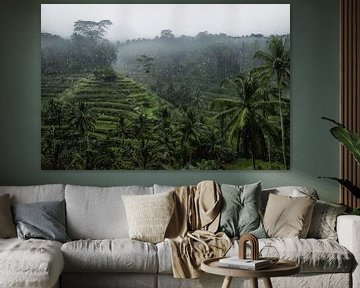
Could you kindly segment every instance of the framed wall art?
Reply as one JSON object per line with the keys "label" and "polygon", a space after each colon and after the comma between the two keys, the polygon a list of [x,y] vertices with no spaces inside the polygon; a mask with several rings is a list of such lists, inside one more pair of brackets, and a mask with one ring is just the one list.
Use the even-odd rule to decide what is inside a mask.
{"label": "framed wall art", "polygon": [[223,170],[269,170],[290,169],[290,4],[60,4],[41,4],[41,165],[44,170]]}

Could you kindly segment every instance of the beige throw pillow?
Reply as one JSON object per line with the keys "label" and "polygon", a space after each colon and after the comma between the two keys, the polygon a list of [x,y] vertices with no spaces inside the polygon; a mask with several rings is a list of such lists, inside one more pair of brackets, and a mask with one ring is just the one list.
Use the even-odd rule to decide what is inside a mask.
{"label": "beige throw pillow", "polygon": [[267,204],[263,221],[264,227],[269,237],[288,238],[298,237],[301,238],[306,238],[310,225],[313,210],[316,200],[310,197],[292,197],[270,194],[269,199]]}
{"label": "beige throw pillow", "polygon": [[0,238],[12,238],[17,236],[16,231],[15,224],[14,224],[12,215],[11,210],[10,198],[9,194],[5,194],[5,195],[0,196]]}
{"label": "beige throw pillow", "polygon": [[126,212],[129,229],[129,238],[154,243],[161,242],[164,238],[165,233],[169,222],[172,216],[174,210],[175,204],[173,196],[174,191],[152,195],[126,195],[122,196]]}

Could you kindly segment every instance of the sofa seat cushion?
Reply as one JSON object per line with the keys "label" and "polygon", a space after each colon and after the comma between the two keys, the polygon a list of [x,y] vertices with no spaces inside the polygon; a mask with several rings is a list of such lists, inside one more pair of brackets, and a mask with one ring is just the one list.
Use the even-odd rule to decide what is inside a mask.
{"label": "sofa seat cushion", "polygon": [[126,238],[120,239],[88,240],[80,240],[68,242],[63,245],[61,249],[63,253],[65,262],[65,272],[121,272],[144,273],[156,273],[158,267],[156,246],[150,243],[133,240]]}
{"label": "sofa seat cushion", "polygon": [[[285,259],[293,261],[299,264],[301,268],[301,272],[305,273],[309,272],[313,273],[342,272],[350,272],[354,264],[354,259],[352,254],[343,246],[342,246],[336,241],[328,239],[317,239],[309,238],[305,239],[293,238],[268,238],[266,239],[259,239],[259,247],[260,251],[266,245],[275,247],[278,252],[281,259]],[[234,256],[238,250],[237,242],[228,253],[228,255]],[[272,257],[276,255],[268,255]]]}
{"label": "sofa seat cushion", "polygon": [[35,287],[39,288],[46,287],[46,288],[54,286],[63,270],[64,264],[64,260],[61,251],[61,243],[54,241],[36,239],[24,240],[16,238],[12,238],[10,239],[0,239],[0,287],[25,287],[30,288]]}
{"label": "sofa seat cushion", "polygon": [[263,241],[264,245],[270,245],[275,247],[278,251],[281,258],[297,262],[301,267],[301,272],[350,272],[354,263],[353,255],[343,246],[336,241],[328,239],[314,239],[310,238],[306,239],[292,239],[286,238],[282,239],[278,238],[272,239],[264,239]]}
{"label": "sofa seat cushion", "polygon": [[[334,240],[326,239],[318,239],[278,238],[268,238],[266,239],[259,239],[259,248],[260,250],[266,245],[274,246],[280,254],[280,258],[294,261],[300,265],[302,273],[323,273],[332,272],[336,273],[345,272],[345,273],[350,272],[354,264],[354,259],[352,254],[344,247]],[[166,274],[172,273],[171,258],[171,249],[167,241],[165,241],[157,244],[159,264],[159,273]],[[227,254],[227,256],[233,256],[238,255],[238,244],[236,240]]]}

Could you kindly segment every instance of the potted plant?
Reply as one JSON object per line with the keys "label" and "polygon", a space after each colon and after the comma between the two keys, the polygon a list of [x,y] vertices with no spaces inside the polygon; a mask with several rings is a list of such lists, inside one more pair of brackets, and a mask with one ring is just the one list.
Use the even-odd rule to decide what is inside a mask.
{"label": "potted plant", "polygon": [[[343,144],[346,149],[350,151],[358,165],[360,165],[360,136],[354,132],[353,132],[348,129],[342,124],[330,118],[322,117],[324,119],[336,124],[336,126],[330,129],[331,134],[341,143]],[[342,179],[334,177],[319,177],[322,178],[327,178],[338,182],[353,194],[356,198],[360,198],[360,188],[353,184],[350,180],[346,179]],[[353,209],[352,214],[360,215],[360,207],[358,207]]]}

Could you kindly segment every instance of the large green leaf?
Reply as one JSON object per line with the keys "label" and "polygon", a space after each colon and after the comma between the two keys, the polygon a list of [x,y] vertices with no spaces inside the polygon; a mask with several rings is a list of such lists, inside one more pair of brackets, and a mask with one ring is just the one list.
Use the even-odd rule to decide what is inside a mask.
{"label": "large green leaf", "polygon": [[341,179],[334,177],[318,177],[321,178],[325,178],[333,180],[338,182],[339,183],[351,192],[356,198],[360,198],[360,188],[356,186],[350,181],[345,179]]}
{"label": "large green leaf", "polygon": [[343,127],[334,127],[330,130],[332,134],[332,135],[342,143],[353,155],[355,159],[358,163],[360,166],[360,136],[355,133]]}
{"label": "large green leaf", "polygon": [[353,132],[349,130],[343,125],[331,119],[323,117],[323,119],[325,119],[334,123],[338,126],[334,127],[330,130],[333,136],[345,146],[352,154],[359,165],[360,165],[360,136]]}

